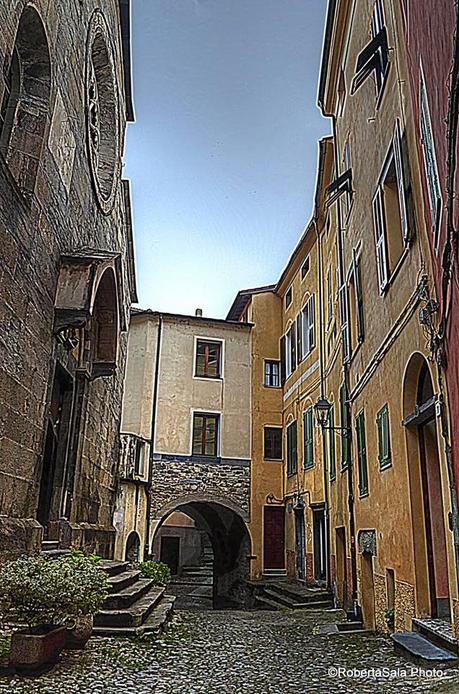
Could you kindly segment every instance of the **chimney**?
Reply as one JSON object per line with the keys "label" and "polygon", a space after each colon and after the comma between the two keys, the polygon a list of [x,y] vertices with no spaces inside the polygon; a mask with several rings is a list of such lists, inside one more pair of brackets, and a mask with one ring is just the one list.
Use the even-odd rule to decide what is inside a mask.
{"label": "chimney", "polygon": [[195,316],[198,317],[202,317],[203,313],[201,308],[197,308],[195,312]]}

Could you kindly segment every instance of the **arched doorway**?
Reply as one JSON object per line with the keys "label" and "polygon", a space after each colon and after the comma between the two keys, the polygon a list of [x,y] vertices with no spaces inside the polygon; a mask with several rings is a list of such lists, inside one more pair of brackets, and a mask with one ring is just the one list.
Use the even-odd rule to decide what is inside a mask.
{"label": "arched doorway", "polygon": [[207,562],[212,555],[212,607],[217,608],[245,604],[245,580],[249,578],[250,572],[251,539],[242,515],[238,510],[221,500],[215,501],[211,499],[195,499],[191,497],[170,504],[159,513],[154,528],[151,545],[154,551],[153,559],[160,559],[160,545],[158,537],[165,522],[172,512],[180,512],[192,520],[197,531],[203,534],[203,552],[207,557]]}
{"label": "arched doorway", "polygon": [[129,535],[126,542],[125,556],[125,560],[131,562],[138,562],[140,559],[140,538],[137,532],[133,531]]}
{"label": "arched doorway", "polygon": [[435,410],[436,397],[428,364],[423,355],[415,354],[410,361],[405,375],[404,390],[404,424],[406,432],[408,466],[412,512],[416,583],[416,597],[418,613],[433,617],[450,618],[450,601],[448,577],[447,544],[441,474]]}

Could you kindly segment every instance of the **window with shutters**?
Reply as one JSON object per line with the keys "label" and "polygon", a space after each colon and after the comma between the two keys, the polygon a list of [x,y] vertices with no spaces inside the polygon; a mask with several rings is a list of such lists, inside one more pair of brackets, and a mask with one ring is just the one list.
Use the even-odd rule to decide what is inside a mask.
{"label": "window with shutters", "polygon": [[378,278],[380,293],[384,292],[389,283],[392,274],[396,268],[405,248],[409,246],[410,236],[410,228],[407,211],[407,200],[405,180],[404,163],[402,157],[402,142],[399,121],[397,121],[393,138],[378,184],[377,190],[373,200],[373,217]]}
{"label": "window with shutters", "polygon": [[334,418],[334,406],[332,405],[330,409],[329,414],[328,445],[329,476],[331,481],[336,479],[336,461],[335,438],[335,432],[333,429],[335,425]]}
{"label": "window with shutters", "polygon": [[285,336],[285,355],[286,375],[287,379],[295,370],[297,365],[297,346],[296,325],[294,321]]}
{"label": "window with shutters", "polygon": [[333,316],[333,289],[332,272],[332,268],[330,265],[327,272],[327,330],[331,323]]}
{"label": "window with shutters", "polygon": [[342,338],[343,356],[344,361],[348,361],[350,357],[350,342],[349,319],[348,290],[346,284],[343,284],[339,291],[339,296],[340,318]]}
{"label": "window with shutters", "polygon": [[310,267],[310,258],[308,254],[305,259],[301,267],[301,277],[302,281],[305,278],[309,271]]}
{"label": "window with shutters", "polygon": [[280,376],[280,364],[278,360],[265,360],[264,365],[264,385],[268,387],[280,387],[281,383]]}
{"label": "window with shutters", "polygon": [[[344,225],[347,224],[352,204],[353,196],[353,192],[351,187],[348,187],[345,191],[341,198],[342,212],[342,220]],[[342,156],[343,170],[346,171],[351,171],[351,165],[350,142],[348,137],[345,143],[343,150],[343,158]]]}
{"label": "window with shutters", "polygon": [[377,101],[379,103],[383,93],[389,68],[389,53],[383,6],[382,0],[376,0],[372,14],[370,27],[371,37],[370,41],[358,55],[355,73],[351,87],[351,94],[355,93],[364,83],[370,75],[374,75]]}
{"label": "window with shutters", "polygon": [[421,140],[423,153],[424,167],[427,185],[432,226],[435,247],[437,247],[439,234],[442,211],[442,198],[435,149],[435,145],[433,137],[428,100],[425,86],[423,73],[421,68],[420,85],[420,118]]}
{"label": "window with shutters", "polygon": [[[349,412],[347,400],[347,391],[345,383],[343,383],[340,388],[340,425],[343,430],[343,435],[345,429],[349,429],[350,425]],[[342,435],[341,440],[341,469],[343,470],[348,467],[350,459],[350,449],[348,436]]]}
{"label": "window with shutters", "polygon": [[302,358],[305,358],[312,350],[315,346],[316,342],[315,308],[315,296],[313,293],[306,303],[300,315],[302,341]]}
{"label": "window with shutters", "polygon": [[359,492],[359,496],[363,497],[368,494],[368,479],[367,456],[366,445],[365,422],[363,409],[357,416],[356,421],[357,449],[358,471]]}
{"label": "window with shutters", "polygon": [[313,408],[309,407],[303,414],[303,434],[304,456],[304,467],[305,469],[313,467],[314,463],[314,449],[313,434],[314,430],[313,425]]}
{"label": "window with shutters", "polygon": [[380,468],[382,470],[391,466],[390,430],[389,427],[389,413],[388,406],[387,403],[377,414],[378,445],[378,456]]}
{"label": "window with shutters", "polygon": [[282,452],[282,427],[264,427],[264,460],[282,460],[283,457]]}
{"label": "window with shutters", "polygon": [[221,378],[221,363],[222,343],[217,341],[206,341],[199,339],[196,342],[195,376],[206,378]]}
{"label": "window with shutters", "polygon": [[356,348],[364,339],[364,326],[363,303],[361,280],[361,263],[355,249],[353,249],[353,258],[349,273],[348,286],[349,325],[349,334],[350,352],[352,353]]}
{"label": "window with shutters", "polygon": [[204,413],[194,413],[193,418],[193,454],[198,455],[216,457],[218,453],[219,419],[219,415]]}
{"label": "window with shutters", "polygon": [[296,474],[297,470],[297,423],[298,422],[294,421],[287,426],[287,474],[290,476]]}

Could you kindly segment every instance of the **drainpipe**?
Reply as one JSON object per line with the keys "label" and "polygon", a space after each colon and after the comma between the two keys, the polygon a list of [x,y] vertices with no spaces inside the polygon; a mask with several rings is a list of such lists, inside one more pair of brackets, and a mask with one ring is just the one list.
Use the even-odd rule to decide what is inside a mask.
{"label": "drainpipe", "polygon": [[[348,474],[348,502],[349,522],[351,561],[352,585],[352,603],[354,614],[357,616],[359,610],[358,606],[357,585],[357,568],[356,547],[355,524],[354,499],[353,463],[352,456],[352,420],[350,416],[350,405],[347,400],[345,404],[347,410],[349,426],[348,437],[348,443],[349,457],[347,470]],[[340,287],[343,285],[345,276],[342,233],[341,212],[341,207],[338,200],[337,209],[337,253],[339,277],[339,283]],[[346,394],[349,393],[349,368],[347,363],[344,358],[345,352],[344,335],[342,331],[341,335],[343,372]],[[339,160],[336,130],[336,116],[331,114],[333,136],[335,169]]]}
{"label": "drainpipe", "polygon": [[146,514],[145,529],[144,552],[144,561],[148,560],[150,553],[151,512],[152,506],[152,495],[153,489],[152,487],[155,446],[156,426],[158,393],[159,381],[159,373],[161,346],[162,336],[163,320],[161,315],[159,315],[155,361],[155,368],[153,384],[152,403],[152,410],[149,459],[148,480],[146,491],[147,493]]}
{"label": "drainpipe", "polygon": [[[317,222],[319,215],[319,208],[318,201],[316,198],[314,217],[314,226],[316,234],[318,247],[318,259],[319,311],[320,321],[319,340],[320,390],[320,397],[324,399],[324,324],[323,275],[322,241]],[[329,555],[330,545],[329,501],[328,474],[326,440],[324,432],[322,432],[323,485],[324,485],[324,510],[325,532],[326,581],[327,588],[330,590],[330,559]],[[321,181],[323,165],[321,163],[321,169],[318,173],[318,180]]]}

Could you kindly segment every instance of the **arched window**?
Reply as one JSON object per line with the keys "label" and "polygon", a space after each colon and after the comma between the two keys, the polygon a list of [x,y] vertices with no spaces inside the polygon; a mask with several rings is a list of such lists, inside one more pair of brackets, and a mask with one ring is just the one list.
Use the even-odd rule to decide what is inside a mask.
{"label": "arched window", "polygon": [[30,196],[34,190],[48,120],[51,83],[51,68],[48,44],[43,24],[39,15],[33,7],[27,6],[21,16],[9,66],[6,74],[4,94],[0,110],[0,149],[16,182],[25,195]]}

